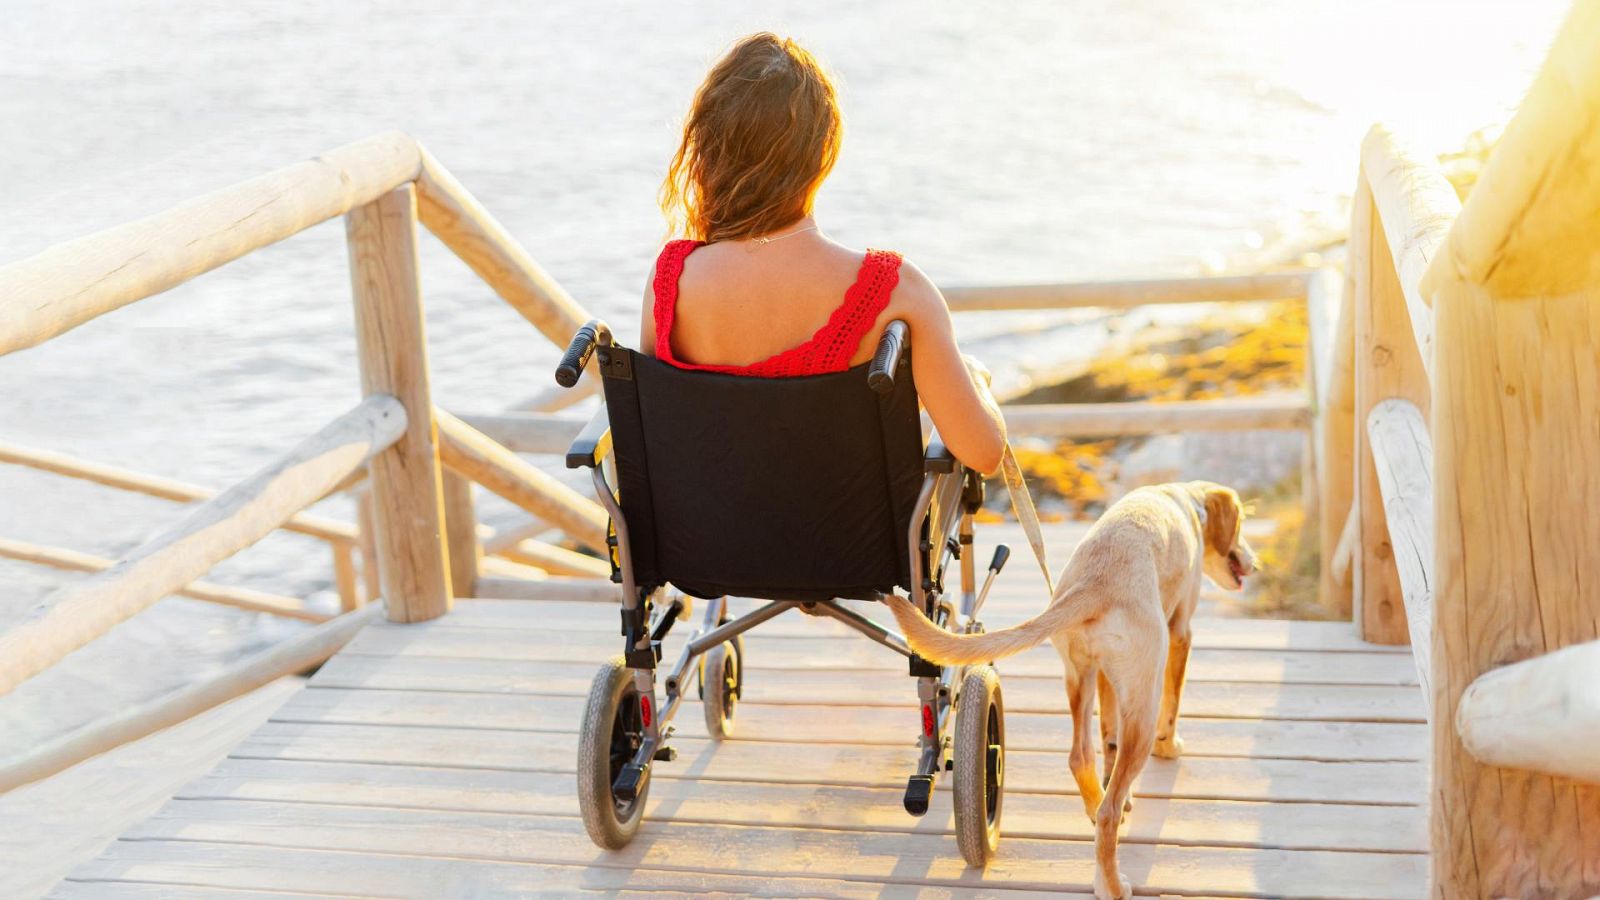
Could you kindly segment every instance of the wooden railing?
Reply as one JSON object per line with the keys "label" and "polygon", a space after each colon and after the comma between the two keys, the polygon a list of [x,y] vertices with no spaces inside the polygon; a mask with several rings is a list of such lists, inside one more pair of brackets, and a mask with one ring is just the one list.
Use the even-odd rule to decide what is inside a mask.
{"label": "wooden railing", "polygon": [[1501,138],[1464,206],[1436,167],[1380,127],[1364,141],[1350,233],[1347,290],[1334,338],[1327,400],[1322,405],[1324,602],[1352,613],[1367,640],[1412,644],[1432,723],[1432,892],[1435,897],[1590,896],[1600,888],[1600,579],[1600,236],[1600,1],[1577,3],[1523,105]]}

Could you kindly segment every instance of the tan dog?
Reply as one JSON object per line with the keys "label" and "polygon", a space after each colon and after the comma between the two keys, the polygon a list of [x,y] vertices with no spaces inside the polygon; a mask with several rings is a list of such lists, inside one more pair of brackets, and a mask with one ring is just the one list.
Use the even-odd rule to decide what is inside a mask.
{"label": "tan dog", "polygon": [[[1239,590],[1256,565],[1256,555],[1240,534],[1244,511],[1235,491],[1206,481],[1140,487],[1112,505],[1079,544],[1058,580],[1052,602],[1043,613],[1015,627],[978,635],[953,634],[935,625],[905,599],[896,596],[888,602],[911,647],[924,658],[940,664],[984,663],[1016,654],[1050,639],[1063,659],[1074,734],[1069,763],[1090,819],[1096,823],[1096,896],[1102,898],[1131,896],[1131,885],[1118,871],[1115,846],[1133,782],[1151,753],[1171,760],[1184,748],[1175,728],[1191,640],[1190,623],[1205,574],[1224,589]],[[1096,691],[1099,697],[1107,776],[1103,786],[1097,778],[1089,724]]]}

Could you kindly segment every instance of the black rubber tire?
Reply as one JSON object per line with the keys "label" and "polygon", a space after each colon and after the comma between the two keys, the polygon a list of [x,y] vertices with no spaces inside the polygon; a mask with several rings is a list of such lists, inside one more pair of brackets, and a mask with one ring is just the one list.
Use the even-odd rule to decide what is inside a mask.
{"label": "black rubber tire", "polygon": [[708,737],[717,742],[733,735],[737,703],[742,690],[742,642],[735,640],[721,643],[705,653],[702,663],[701,676],[702,708]]}
{"label": "black rubber tire", "polygon": [[634,801],[625,804],[617,802],[611,788],[619,771],[639,745],[643,733],[639,720],[638,692],[634,682],[634,673],[619,655],[606,662],[594,678],[585,709],[578,748],[577,783],[580,812],[587,832],[595,845],[608,849],[619,849],[627,845],[637,832],[647,800],[650,780],[648,768]]}
{"label": "black rubber tire", "polygon": [[1004,710],[999,677],[991,666],[971,668],[964,679],[958,696],[954,740],[953,804],[958,845],[965,860],[973,867],[982,868],[996,855],[1000,838],[1004,773]]}

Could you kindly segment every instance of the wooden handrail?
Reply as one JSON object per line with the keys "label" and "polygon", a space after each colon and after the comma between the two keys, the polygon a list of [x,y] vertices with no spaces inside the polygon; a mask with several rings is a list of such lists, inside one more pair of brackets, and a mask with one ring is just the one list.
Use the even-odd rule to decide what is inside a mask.
{"label": "wooden handrail", "polygon": [[516,562],[541,568],[551,574],[603,578],[610,578],[610,565],[603,560],[535,540],[523,540],[510,546],[498,550],[497,555]]}
{"label": "wooden handrail", "polygon": [[1302,397],[1288,398],[1269,396],[1174,402],[1134,402],[1067,404],[1015,404],[1002,407],[1009,432],[1015,435],[1068,437],[1140,435],[1176,432],[1275,429],[1293,430],[1307,427],[1310,422],[1310,411]]}
{"label": "wooden handrail", "polygon": [[181,722],[285,676],[301,672],[330,658],[382,610],[375,604],[328,621],[225,668],[199,682],[89,724],[0,763],[0,793],[48,777],[92,757]]}
{"label": "wooden handrail", "polygon": [[1431,301],[1421,288],[1421,280],[1430,262],[1440,253],[1453,222],[1461,212],[1461,202],[1435,162],[1422,156],[1382,125],[1372,127],[1362,145],[1362,169],[1372,189],[1373,199],[1404,298],[1413,337],[1425,370],[1432,376],[1434,329]]}
{"label": "wooden handrail", "polygon": [[583,415],[522,412],[513,412],[496,415],[461,414],[460,420],[510,450],[521,453],[548,454],[564,454],[591,417]]}
{"label": "wooden handrail", "polygon": [[302,507],[320,497],[348,473],[397,440],[405,427],[406,411],[394,398],[380,395],[368,398],[261,471],[194,509],[174,527],[133,550],[111,569],[55,591],[8,631],[0,635],[0,696],[121,622],[193,581],[220,561],[269,534]]}
{"label": "wooden handrail", "polygon": [[1259,301],[1305,299],[1305,270],[1247,275],[1095,282],[995,285],[946,286],[942,292],[951,311],[1026,310],[1083,308],[1125,309],[1152,304]]}
{"label": "wooden handrail", "polygon": [[[276,595],[245,588],[196,581],[173,592],[178,595],[246,610],[314,622],[327,621],[331,616],[307,609],[303,603],[295,598]],[[116,560],[72,550],[0,538],[0,557],[47,566],[61,570],[93,573],[103,571],[117,565]]]}
{"label": "wooden handrail", "polygon": [[509,304],[557,346],[565,348],[578,328],[591,318],[587,313],[526,251],[491,214],[432,156],[421,150],[422,163],[417,183],[418,214],[421,224],[434,234]]}
{"label": "wooden handrail", "polygon": [[103,314],[168,289],[237,258],[362,205],[397,185],[415,179],[421,167],[421,150],[412,138],[397,132],[382,134],[339,148],[312,159],[196,198],[158,214],[49,248],[33,257],[0,268],[0,356],[42,343]]}
{"label": "wooden handrail", "polygon": [[[216,490],[175,479],[147,474],[124,468],[76,458],[62,453],[25,447],[0,440],[0,463],[13,464],[161,499],[185,503],[208,500],[218,495]],[[284,522],[283,529],[337,543],[353,544],[359,535],[353,524],[307,513],[299,513]]]}
{"label": "wooden handrail", "polygon": [[1491,766],[1530,770],[1600,785],[1600,689],[1600,641],[1589,641],[1483,673],[1462,694],[1455,718],[1455,729],[1468,752],[1480,762]]}
{"label": "wooden handrail", "polygon": [[1432,621],[1434,574],[1433,453],[1428,428],[1418,407],[1404,400],[1391,398],[1378,404],[1368,416],[1367,431],[1383,500],[1385,520],[1402,591],[1411,644],[1424,699],[1431,716],[1432,696]]}
{"label": "wooden handrail", "polygon": [[447,467],[565,531],[575,539],[595,549],[605,549],[608,518],[598,503],[583,496],[445,411],[436,409],[441,457]]}

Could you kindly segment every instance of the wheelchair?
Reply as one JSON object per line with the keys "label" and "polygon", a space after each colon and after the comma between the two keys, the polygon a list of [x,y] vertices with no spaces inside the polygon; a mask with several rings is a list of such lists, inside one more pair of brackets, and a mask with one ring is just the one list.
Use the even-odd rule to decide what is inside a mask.
{"label": "wheelchair", "polygon": [[[958,462],[933,432],[925,447],[905,323],[888,325],[870,362],[843,372],[776,380],[680,369],[616,344],[606,324],[595,319],[578,331],[557,367],[557,383],[572,388],[593,358],[606,400],[565,456],[568,468],[590,468],[597,496],[611,517],[608,533],[612,580],[621,585],[622,654],[605,663],[591,684],[579,740],[577,785],[581,816],[591,839],[602,848],[619,849],[632,840],[643,817],[653,765],[675,760],[672,725],[692,676],[697,678],[707,732],[713,741],[731,736],[746,673],[743,633],[795,607],[837,620],[907,659],[920,703],[919,756],[902,803],[912,817],[926,814],[937,778],[951,771],[956,834],[963,858],[980,868],[995,854],[999,842],[1004,774],[1004,711],[1000,682],[993,666],[938,666],[915,655],[902,636],[840,600],[874,601],[899,588],[934,621],[951,630],[980,633],[979,611],[1010,550],[999,545],[978,590],[973,542],[973,517],[983,501],[984,479]],[[685,595],[705,601],[701,621],[663,678],[659,673],[666,635],[692,608]],[[729,596],[769,601],[734,619],[729,613]],[[946,591],[945,570],[952,559],[959,562],[959,592]]]}

